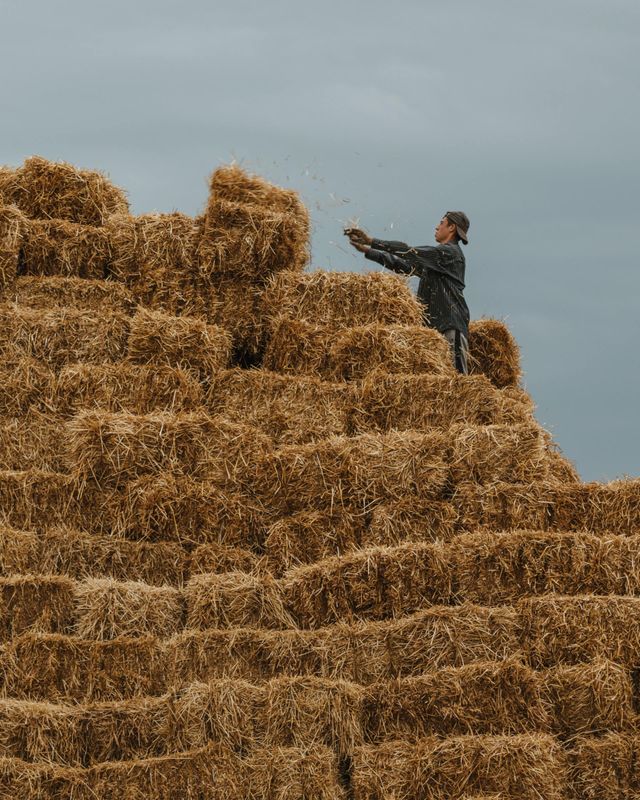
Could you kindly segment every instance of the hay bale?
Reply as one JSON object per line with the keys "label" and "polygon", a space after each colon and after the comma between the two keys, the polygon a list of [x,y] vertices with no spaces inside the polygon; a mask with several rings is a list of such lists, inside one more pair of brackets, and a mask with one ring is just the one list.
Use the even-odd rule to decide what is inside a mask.
{"label": "hay bale", "polygon": [[0,199],[4,199],[6,195],[9,196],[13,189],[16,178],[16,169],[7,165],[0,165]]}
{"label": "hay bale", "polygon": [[640,552],[640,544],[621,536],[599,537],[586,533],[579,534],[525,531],[511,531],[502,533],[482,532],[457,536],[450,544],[454,571],[460,595],[473,602],[494,604],[510,603],[526,595],[540,595],[548,593],[570,594],[623,594],[637,589],[640,585],[640,567],[636,565]]}
{"label": "hay bale", "polygon": [[575,797],[581,800],[618,800],[623,797],[634,797],[640,790],[640,737],[635,733],[624,733],[612,732],[597,736],[577,736],[572,738],[568,752],[570,775],[570,787]]}
{"label": "hay bale", "polygon": [[[436,606],[406,617],[378,622],[339,623],[314,630],[272,630],[251,628],[186,630],[165,641],[163,647],[165,681],[175,686],[218,678],[232,678],[261,682],[277,676],[330,678],[351,681],[363,685],[398,677],[420,676],[427,670],[507,658],[519,652],[519,617],[513,608],[486,608],[467,603],[457,606]],[[137,691],[136,685],[128,691]]]}
{"label": "hay bale", "polygon": [[251,546],[262,541],[267,523],[262,509],[245,496],[223,491],[210,482],[200,482],[187,477],[165,473],[135,480],[108,498],[107,503],[92,511],[90,506],[85,513],[90,520],[92,530],[150,541],[166,540],[189,544],[219,543],[234,546]]}
{"label": "hay bale", "polygon": [[537,423],[527,425],[488,425],[484,426],[458,425],[452,427],[448,432],[451,443],[450,468],[451,480],[456,484],[468,482],[475,484],[492,484],[502,481],[526,484],[540,482],[546,478],[548,465],[545,439]]}
{"label": "hay bale", "polygon": [[[271,184],[259,176],[247,173],[235,163],[217,168],[210,178],[210,194],[204,218],[204,235],[207,242],[214,246],[214,253],[223,260],[226,254],[234,256],[233,244],[227,240],[233,234],[242,241],[249,254],[263,256],[269,249],[273,252],[265,265],[273,271],[279,271],[284,269],[301,271],[309,259],[310,216],[297,192]],[[261,217],[267,214],[283,217],[281,225],[265,226]],[[245,227],[255,231],[245,230],[243,239],[240,234]]]}
{"label": "hay bale", "polygon": [[[156,698],[135,698],[128,700],[89,705],[82,707],[86,741],[84,756],[84,765],[165,755],[169,753],[188,749],[182,746],[181,728],[176,720],[172,705],[176,695],[171,694]],[[200,740],[195,746],[202,746],[206,743]]]}
{"label": "hay bale", "polygon": [[233,362],[250,366],[261,361],[265,337],[265,329],[261,289],[238,279],[235,274],[221,273],[212,277],[211,283],[215,301],[207,318],[209,323],[216,325],[225,330],[231,338],[233,350]]}
{"label": "hay bale", "polygon": [[[158,698],[136,698],[128,700],[81,706],[85,745],[83,755],[83,765],[98,765],[105,762],[126,760],[165,755],[169,753],[186,749],[181,745],[180,728],[177,724],[170,704],[174,697],[170,695]],[[199,747],[206,743],[199,742]]]}
{"label": "hay bale", "polygon": [[378,368],[389,373],[422,373],[444,375],[453,373],[449,346],[443,336],[433,329],[422,326],[385,326],[377,324],[346,329],[331,335],[328,340],[328,374],[339,380],[351,380],[364,378],[367,374]]}
{"label": "hay bale", "polygon": [[203,388],[196,376],[182,369],[165,365],[137,364],[125,362],[115,365],[72,364],[62,368],[48,399],[48,406],[64,416],[72,416],[82,410],[99,409],[104,412],[138,414],[148,414],[156,412],[190,412],[202,407],[204,396]]}
{"label": "hay bale", "polygon": [[97,411],[81,411],[66,423],[67,458],[70,468],[85,477],[90,477],[103,484],[121,485],[144,475],[165,472],[184,474],[237,488],[248,481],[257,465],[269,455],[272,449],[269,438],[249,426],[230,422],[221,417],[214,418],[202,413],[173,413],[161,412],[143,415]]}
{"label": "hay bale", "polygon": [[549,443],[547,447],[547,457],[549,474],[551,479],[563,484],[577,484],[581,483],[580,476],[573,462],[566,457],[555,443]]}
{"label": "hay bale", "polygon": [[607,484],[593,483],[558,486],[553,490],[552,518],[554,527],[567,530],[588,530],[600,533],[605,532],[632,535],[640,531],[640,479],[615,480]]}
{"label": "hay bale", "polygon": [[461,667],[445,668],[418,676],[377,683],[367,688],[364,702],[363,725],[367,742],[376,743],[396,739],[414,741],[429,735],[452,736],[466,734],[513,734],[537,731],[549,731],[551,726],[540,675],[514,658],[500,662],[481,662]]}
{"label": "hay bale", "polygon": [[298,192],[278,186],[267,181],[261,177],[247,172],[234,162],[228,165],[220,166],[212,173],[209,184],[211,196],[216,200],[221,200],[265,207],[306,217],[307,213],[305,208],[300,199]]}
{"label": "hay bale", "polygon": [[90,577],[108,577],[118,581],[139,580],[156,585],[181,585],[188,575],[191,555],[176,542],[133,542],[121,539],[91,535],[66,526],[55,526],[38,533],[17,530],[3,525],[0,529],[0,574],[7,575],[14,573],[30,574],[63,575],[80,580]]}
{"label": "hay bale", "polygon": [[636,720],[633,704],[633,689],[631,675],[628,669],[604,660],[600,660],[587,664],[557,666],[542,673],[544,684],[544,695],[552,714],[554,730],[562,736],[573,736],[579,733],[614,730],[620,731],[633,727]]}
{"label": "hay bale", "polygon": [[111,260],[111,243],[106,229],[87,225],[81,225],[63,220],[30,220],[26,227],[21,250],[20,271],[21,275],[34,276],[54,276],[73,277],[85,279],[103,279],[107,277]]}
{"label": "hay bale", "polygon": [[160,695],[168,690],[169,677],[159,640],[149,635],[137,635],[131,638],[121,636],[111,641],[88,640],[69,635],[28,632],[11,638],[0,657],[4,690],[7,695],[18,699],[54,702],[78,702],[122,700],[137,696]]}
{"label": "hay bale", "polygon": [[350,272],[328,272],[318,270],[308,273],[286,271],[274,276],[269,283],[263,298],[265,312],[271,323],[282,317],[332,329],[366,326],[374,324],[381,325],[420,326],[423,322],[423,309],[412,293],[406,281],[397,276],[380,273],[359,274]]}
{"label": "hay bale", "polygon": [[317,746],[303,749],[277,747],[255,750],[247,759],[248,782],[244,788],[245,793],[240,797],[250,797],[254,800],[344,800],[345,792],[341,781],[339,764],[336,754],[328,748]]}
{"label": "hay bale", "polygon": [[263,285],[272,274],[286,270],[302,271],[309,258],[309,219],[307,211],[300,202],[295,210],[281,210],[274,207],[248,202],[236,202],[217,196],[212,191],[207,204],[202,229],[202,234],[197,247],[197,257],[201,273],[208,278],[221,273],[231,274],[244,283]]}
{"label": "hay bale", "polygon": [[[237,787],[243,784],[241,767],[236,756],[216,745],[209,745],[201,749],[176,753],[154,758],[99,764],[88,770],[86,776],[89,792],[78,800],[89,800],[97,796],[103,800],[121,800],[123,791],[132,798],[153,798],[159,800],[172,800],[176,798],[195,798],[204,793],[210,796],[227,797],[231,800],[238,800]],[[85,779],[84,770],[78,778]]]}
{"label": "hay bale", "polygon": [[278,444],[301,444],[333,436],[349,434],[348,419],[350,407],[354,399],[352,389],[343,383],[322,381],[312,376],[298,376],[284,375],[261,369],[241,369],[237,368],[217,373],[213,378],[206,399],[207,407],[214,413],[221,413],[231,420],[252,425],[268,434]]}
{"label": "hay bale", "polygon": [[264,560],[251,551],[241,547],[233,547],[215,542],[200,545],[195,548],[190,556],[189,567],[189,574],[194,575],[205,573],[223,574],[230,572],[236,572],[262,574],[267,572]]}
{"label": "hay bale", "polygon": [[172,724],[175,730],[172,749],[187,749],[204,745],[212,741],[232,751],[243,753],[264,743],[261,726],[261,709],[264,704],[264,689],[243,681],[223,679],[205,683],[195,683],[173,692],[164,701],[169,705],[173,719]]}
{"label": "hay bale", "polygon": [[[292,630],[272,630],[253,628],[214,628],[196,629],[188,628],[162,643],[164,674],[168,683],[176,687],[199,681],[207,682],[216,679],[236,679],[259,683],[277,674],[290,674],[289,667],[296,675],[298,666],[304,661],[302,654],[304,632]],[[275,642],[288,642],[286,650],[291,659],[284,660],[283,669],[278,673],[276,666],[271,666],[272,652],[278,652]]]}
{"label": "hay bale", "polygon": [[74,606],[74,633],[81,638],[96,639],[113,639],[117,637],[153,633],[159,636],[169,636],[182,627],[183,604],[181,595],[176,589],[166,586],[153,586],[137,581],[119,582],[106,578],[90,578],[73,584]]}
{"label": "hay bale", "polygon": [[56,308],[44,311],[7,304],[0,307],[0,353],[10,360],[33,358],[56,370],[67,364],[80,361],[88,363],[118,362],[126,356],[129,333],[129,319],[124,315],[114,312],[98,315],[92,310],[65,308]]}
{"label": "hay bale", "polygon": [[258,708],[262,700],[263,690],[245,682],[222,680],[207,684],[197,683],[178,689],[156,698],[136,698],[86,706],[82,709],[86,731],[86,761],[90,763],[164,755],[207,746],[213,742],[231,752],[241,752],[260,741],[260,731],[255,721],[259,716]]}
{"label": "hay bale", "polygon": [[25,415],[34,410],[43,410],[51,408],[51,398],[55,381],[55,374],[50,368],[34,359],[26,357],[19,358],[5,358],[0,366],[0,415],[8,417],[15,417]]}
{"label": "hay bale", "polygon": [[2,786],[9,788],[13,796],[43,799],[55,796],[80,800],[113,800],[151,798],[155,800],[171,800],[203,796],[224,798],[230,800],[241,800],[240,786],[244,786],[245,780],[242,764],[238,757],[216,745],[208,745],[204,748],[157,757],[135,759],[130,761],[110,761],[88,767],[68,767],[41,762],[33,764],[16,759],[3,758],[0,763]]}
{"label": "hay bale", "polygon": [[262,365],[264,369],[285,374],[314,376],[328,380],[328,335],[324,329],[312,324],[283,316],[273,322],[264,349]]}
{"label": "hay bale", "polygon": [[74,583],[67,578],[59,576],[16,575],[0,579],[0,640],[4,642],[29,630],[47,632],[67,632],[73,616]]}
{"label": "hay bale", "polygon": [[28,470],[32,468],[53,471],[63,470],[62,439],[64,424],[62,419],[32,409],[26,416],[0,418],[0,470]]}
{"label": "hay bale", "polygon": [[522,642],[529,661],[536,669],[564,663],[576,664],[597,659],[604,659],[633,668],[637,667],[640,648],[640,598],[633,597],[582,595],[569,597],[556,595],[546,595],[538,597],[523,598],[516,604],[522,623]]}
{"label": "hay bale", "polygon": [[373,548],[328,559],[315,564],[290,570],[281,581],[281,587],[286,606],[302,628],[316,628],[341,621],[380,620],[413,612],[432,604],[450,602],[452,597],[451,565],[445,547],[439,543],[427,544],[409,544],[393,548]]}
{"label": "hay bale", "polygon": [[375,629],[372,625],[353,627],[341,623],[319,630],[237,628],[228,630],[211,628],[200,631],[188,630],[166,642],[167,664],[173,684],[224,677],[246,679],[259,684],[271,678],[287,676],[291,678],[310,677],[367,682],[389,676],[390,672],[386,650],[386,626],[381,622]]}
{"label": "hay bale", "polygon": [[393,546],[407,542],[425,542],[450,539],[454,536],[457,512],[452,503],[435,500],[424,500],[413,497],[407,499],[378,504],[372,508],[370,522],[366,530],[362,541],[364,546]]}
{"label": "hay bale", "polygon": [[372,430],[425,430],[433,427],[447,428],[456,424],[479,425],[490,425],[494,424],[511,425],[532,422],[531,414],[522,404],[493,387],[485,376],[388,374],[383,368],[368,375],[356,389],[357,400],[349,421],[357,432]]}
{"label": "hay bale", "polygon": [[285,606],[280,585],[268,576],[259,577],[242,572],[231,572],[222,575],[206,573],[193,576],[187,585],[184,592],[187,610],[186,627],[199,629],[214,627],[224,628],[255,627],[277,629],[295,627],[295,622]]}
{"label": "hay bale", "polygon": [[114,281],[56,276],[52,277],[18,277],[10,297],[16,304],[30,308],[47,309],[60,306],[70,306],[76,308],[89,309],[101,312],[105,310],[127,314],[132,314],[136,306],[134,298],[125,286]]}
{"label": "hay bale", "polygon": [[129,762],[109,762],[93,767],[89,776],[90,795],[85,800],[98,796],[103,800],[121,800],[123,790],[133,798],[153,798],[159,800],[172,800],[176,798],[189,798],[201,795],[239,800],[238,787],[244,785],[243,772],[237,756],[216,745],[209,745],[201,749],[171,754],[157,758],[141,759]]}
{"label": "hay bale", "polygon": [[76,707],[7,699],[1,699],[0,704],[0,752],[6,757],[18,758],[28,762],[44,762],[68,765],[78,765],[82,764],[83,739],[81,723],[81,713]]}
{"label": "hay bale", "polygon": [[0,201],[0,291],[12,288],[15,283],[19,267],[21,250],[28,222],[18,208],[12,205],[5,205]]}
{"label": "hay bale", "polygon": [[206,323],[202,319],[182,317],[174,317],[155,311],[139,309],[132,319],[128,345],[128,355],[130,360],[139,364],[177,367],[194,373],[203,379],[208,379],[219,370],[225,369],[229,364],[231,349],[231,340],[228,334],[220,328]]}
{"label": "hay bale", "polygon": [[448,667],[461,667],[477,662],[500,661],[516,655],[520,651],[519,628],[519,615],[514,608],[506,606],[494,607],[480,606],[467,602],[455,606],[434,606],[407,617],[378,625],[388,628],[384,641],[388,647],[390,663],[390,676],[402,677],[419,676],[426,671]]}
{"label": "hay bale", "polygon": [[374,324],[337,331],[283,316],[275,321],[264,354],[264,366],[273,371],[294,374],[310,374],[329,380],[350,380],[361,379],[374,370],[382,370],[388,373],[424,373],[449,376],[453,371],[448,344],[438,332],[427,327]]}
{"label": "hay bale", "polygon": [[523,484],[498,482],[485,485],[466,482],[457,484],[451,500],[458,511],[457,527],[462,530],[473,530],[479,527],[485,527],[495,530],[523,529],[536,530],[546,530],[550,524],[553,493],[547,485],[536,482]]}
{"label": "hay bale", "polygon": [[125,283],[138,303],[174,315],[209,315],[216,304],[211,288],[199,273],[195,261],[195,250],[200,233],[199,223],[193,218],[178,212],[167,214],[149,214],[136,217],[130,216],[112,216],[108,226],[113,255],[111,265],[111,272],[117,280]]}
{"label": "hay bale", "polygon": [[[95,706],[59,705],[10,700],[0,701],[0,719],[2,723],[0,745],[5,754],[30,760],[41,760],[69,766],[89,765],[107,761],[129,759],[165,754],[168,747],[175,743],[177,729],[172,727],[166,699],[138,698],[115,704],[103,704]],[[29,731],[26,737],[21,731],[26,727]]]}
{"label": "hay bale", "polygon": [[40,545],[38,533],[31,531],[24,531],[2,524],[0,528],[0,576],[7,577],[16,574],[22,574],[43,573],[35,566],[38,562]]}
{"label": "hay bale", "polygon": [[336,506],[358,506],[364,509],[376,502],[405,499],[408,495],[423,499],[437,498],[443,489],[447,474],[444,458],[445,444],[441,433],[392,432],[388,434],[363,434],[354,438],[336,437],[305,445],[292,445],[281,448],[265,459],[256,475],[255,489],[267,507],[279,511],[282,516],[310,508],[332,508]]}
{"label": "hay bale", "polygon": [[349,478],[354,498],[361,506],[366,507],[376,502],[402,501],[411,498],[417,501],[424,501],[440,498],[447,478],[446,455],[446,437],[438,431],[426,432],[392,432],[385,434],[362,434],[350,440],[349,457]]}
{"label": "hay bale", "polygon": [[428,797],[432,800],[448,800],[472,793],[505,795],[523,800],[562,800],[566,785],[566,766],[560,743],[550,735],[531,733],[512,736],[465,736],[442,739],[431,737],[412,743],[398,741],[376,746],[367,746],[355,749],[353,757],[353,790],[355,800],[386,800],[390,798],[407,798]]}
{"label": "hay bale", "polygon": [[340,755],[347,755],[364,742],[362,724],[364,690],[359,685],[345,681],[308,677],[284,678],[271,679],[265,686],[265,696],[259,724],[264,733],[265,743],[272,747],[293,747],[308,748],[324,745],[330,747]]}
{"label": "hay bale", "polygon": [[30,529],[34,527],[66,522],[72,502],[71,492],[74,485],[70,476],[60,473],[32,469],[24,471],[0,471],[0,518],[4,524],[23,529]]}
{"label": "hay bale", "polygon": [[349,460],[351,441],[345,437],[335,437],[303,445],[291,445],[282,447],[264,460],[255,474],[255,488],[265,507],[272,510],[276,516],[285,516],[307,508],[349,505],[351,499],[349,495]]}
{"label": "hay bale", "polygon": [[470,322],[469,331],[469,364],[471,374],[485,374],[496,387],[500,388],[517,385],[522,375],[518,345],[507,327],[504,323],[493,319],[482,319]]}
{"label": "hay bale", "polygon": [[102,226],[112,214],[128,214],[128,203],[124,192],[115,186],[100,172],[81,170],[65,162],[53,162],[38,156],[34,156],[25,160],[24,164],[4,180],[0,190],[5,198],[16,204],[31,219],[59,219],[80,224]]}
{"label": "hay bale", "polygon": [[358,548],[361,544],[366,526],[366,519],[362,514],[343,508],[336,508],[332,510],[312,511],[305,511],[280,519],[268,528],[264,544],[264,550],[271,571],[277,575],[282,575],[289,568],[318,561],[331,556],[338,556]]}

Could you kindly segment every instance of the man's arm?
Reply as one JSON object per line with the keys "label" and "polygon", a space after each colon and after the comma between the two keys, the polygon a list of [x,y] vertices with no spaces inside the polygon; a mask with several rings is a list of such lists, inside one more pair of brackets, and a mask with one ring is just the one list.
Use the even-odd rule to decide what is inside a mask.
{"label": "man's arm", "polygon": [[383,240],[381,239],[373,238],[371,241],[371,247],[377,250],[380,250],[398,255],[402,255],[412,249],[409,245],[400,241]]}
{"label": "man's arm", "polygon": [[395,272],[406,275],[421,275],[422,271],[421,267],[414,257],[415,253],[405,242],[380,240],[370,237],[366,232],[356,228],[346,228],[345,233],[349,238],[350,244],[360,251],[364,253],[366,258],[374,261]]}
{"label": "man's arm", "polygon": [[393,253],[387,252],[372,246],[363,251],[367,259],[377,262],[386,268],[400,274],[409,275],[421,275],[420,265],[416,263],[411,264],[404,258]]}

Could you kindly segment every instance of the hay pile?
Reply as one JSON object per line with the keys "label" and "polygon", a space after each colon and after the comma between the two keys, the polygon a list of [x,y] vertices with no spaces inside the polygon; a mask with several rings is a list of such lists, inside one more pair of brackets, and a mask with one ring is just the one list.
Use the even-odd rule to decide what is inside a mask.
{"label": "hay pile", "polygon": [[518,346],[506,325],[500,321],[489,319],[483,319],[472,321],[469,328],[469,341],[471,374],[485,374],[497,388],[501,388],[518,385],[521,375],[520,355]]}
{"label": "hay pile", "polygon": [[16,169],[0,168],[0,767],[0,795],[38,800],[65,798],[320,800],[446,798],[450,800],[596,800],[640,795],[637,674],[640,645],[640,481],[586,484],[535,418],[532,400],[522,387],[518,347],[503,322],[481,319],[470,326],[472,376],[454,373],[445,339],[422,324],[422,310],[404,281],[392,275],[302,272],[308,258],[309,218],[297,195],[232,166],[214,171],[205,210],[195,219],[181,213],[130,215],[124,195],[102,176],[35,158]]}
{"label": "hay pile", "polygon": [[129,318],[120,312],[107,311],[98,317],[93,310],[60,307],[44,310],[3,303],[0,307],[0,352],[5,360],[33,359],[45,366],[58,369],[67,364],[79,362],[96,364],[121,361],[126,357],[129,341]]}
{"label": "hay pile", "polygon": [[264,297],[265,310],[270,320],[275,320],[281,316],[335,329],[362,326],[371,324],[416,326],[422,324],[422,309],[402,279],[390,274],[373,273],[369,275],[361,275],[353,273],[332,273],[320,271],[304,274],[296,272],[284,271],[272,279]]}
{"label": "hay pile", "polygon": [[11,288],[14,284],[18,272],[20,259],[22,240],[28,224],[26,219],[17,207],[0,203],[0,290]]}
{"label": "hay pile", "polygon": [[78,169],[67,163],[49,161],[41,157],[35,156],[27,159],[17,170],[4,169],[0,177],[0,197],[6,204],[15,204],[29,219],[62,220],[87,226],[103,226],[112,214],[128,213],[128,203],[124,193],[99,172]]}
{"label": "hay pile", "polygon": [[442,335],[422,325],[422,309],[410,292],[406,283],[397,277],[378,274],[364,275],[316,272],[306,275],[283,272],[272,280],[264,296],[263,302],[268,321],[268,333],[263,363],[266,368],[278,372],[293,374],[311,374],[327,380],[358,380],[378,368],[391,373],[410,373],[453,374],[448,346]]}
{"label": "hay pile", "polygon": [[230,331],[239,362],[248,359],[251,363],[262,354],[266,332],[262,299],[263,290],[270,277],[284,270],[302,271],[308,260],[310,228],[308,212],[295,192],[271,185],[259,177],[248,174],[236,165],[218,168],[211,177],[209,196],[204,214],[197,221],[199,233],[195,258],[199,274],[211,288],[217,303],[210,320]]}
{"label": "hay pile", "polygon": [[22,245],[20,271],[24,275],[47,276],[62,276],[93,279],[102,279],[108,277],[111,258],[111,248],[107,230],[103,228],[78,224],[64,220],[32,220],[28,222]]}
{"label": "hay pile", "polygon": [[237,164],[217,169],[211,177],[209,197],[202,223],[202,235],[198,248],[198,259],[201,270],[206,274],[263,285],[271,275],[284,270],[302,270],[308,259],[309,214],[296,193],[268,184],[257,176],[247,175]]}
{"label": "hay pile", "polygon": [[111,310],[127,314],[133,314],[136,308],[136,303],[131,293],[123,284],[96,279],[53,276],[48,278],[44,277],[22,277],[16,281],[10,299],[18,305],[44,310],[54,307],[72,306],[79,309],[91,309],[97,311]]}
{"label": "hay pile", "polygon": [[194,262],[199,230],[195,219],[175,211],[169,214],[148,214],[136,217],[128,216],[115,216],[109,219],[108,228],[111,249],[110,276],[126,285],[140,304],[172,314],[195,315],[209,317],[217,304],[211,292],[200,279]]}

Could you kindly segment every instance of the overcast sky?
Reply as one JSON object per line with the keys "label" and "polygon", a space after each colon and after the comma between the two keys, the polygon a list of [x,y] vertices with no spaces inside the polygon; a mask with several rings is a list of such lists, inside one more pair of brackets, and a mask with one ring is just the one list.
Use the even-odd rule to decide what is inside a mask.
{"label": "overcast sky", "polygon": [[587,480],[640,474],[639,267],[635,238],[640,214],[640,4],[635,0],[490,0],[321,2],[213,0],[1,1],[0,162],[16,165],[32,153],[104,170],[128,191],[134,212],[181,210],[193,214],[205,203],[207,175],[220,163],[235,159],[275,181],[301,190],[314,220],[313,266],[365,272],[374,266],[346,249],[340,228],[353,217],[374,234],[418,244],[432,243],[434,225],[446,209],[463,209],[471,219],[467,264],[467,297],[473,316],[506,318],[522,349],[526,385],[538,405],[537,415]]}

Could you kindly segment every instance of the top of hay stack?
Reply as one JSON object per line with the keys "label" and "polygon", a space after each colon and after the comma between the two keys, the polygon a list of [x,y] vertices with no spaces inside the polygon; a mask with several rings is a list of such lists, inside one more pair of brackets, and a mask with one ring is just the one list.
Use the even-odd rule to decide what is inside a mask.
{"label": "top of hay stack", "polygon": [[493,319],[473,322],[470,340],[474,376],[456,374],[445,339],[423,325],[423,310],[405,283],[394,275],[303,272],[308,256],[308,214],[297,195],[232,166],[214,171],[204,214],[129,215],[122,193],[96,174],[31,158],[18,170],[0,169],[0,545],[0,758],[2,795],[36,800],[107,798],[266,800],[481,800],[604,800],[638,796],[638,654],[640,644],[640,481],[585,485],[533,417],[533,404],[522,387],[518,347],[506,327]]}
{"label": "top of hay stack", "polygon": [[114,185],[100,172],[78,169],[66,162],[53,162],[37,156],[27,159],[22,166],[14,170],[4,167],[0,172],[0,198],[4,203],[16,205],[28,217],[34,219],[59,219],[87,225],[103,226],[112,214],[128,213],[129,208],[125,193]]}

